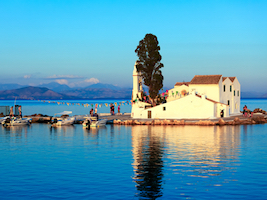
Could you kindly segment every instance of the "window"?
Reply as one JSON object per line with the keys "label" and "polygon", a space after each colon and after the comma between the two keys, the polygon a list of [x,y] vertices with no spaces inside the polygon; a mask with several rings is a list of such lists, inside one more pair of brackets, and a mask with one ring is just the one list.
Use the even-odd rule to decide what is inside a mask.
{"label": "window", "polygon": [[232,86],[230,84],[230,92],[232,92]]}
{"label": "window", "polygon": [[235,95],[235,89],[234,91],[234,97]]}
{"label": "window", "polygon": [[226,88],[225,84],[223,87],[223,91],[225,92]]}
{"label": "window", "polygon": [[228,104],[230,107],[230,100],[228,100]]}
{"label": "window", "polygon": [[166,107],[163,107],[163,111],[167,110],[166,109]]}
{"label": "window", "polygon": [[239,96],[239,91],[237,91],[237,96]]}

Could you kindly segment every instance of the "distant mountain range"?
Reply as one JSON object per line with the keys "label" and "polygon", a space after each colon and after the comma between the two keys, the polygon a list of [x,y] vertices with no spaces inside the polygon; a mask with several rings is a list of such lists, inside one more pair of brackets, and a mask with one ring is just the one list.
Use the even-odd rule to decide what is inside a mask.
{"label": "distant mountain range", "polygon": [[[0,99],[42,99],[46,100],[51,99],[102,99],[107,98],[116,99],[122,98],[126,99],[130,99],[131,97],[132,88],[123,88],[109,84],[98,83],[82,88],[70,88],[69,86],[60,84],[55,82],[52,82],[47,84],[43,84],[36,87],[30,86],[25,86],[17,84],[0,84]],[[253,92],[241,92],[241,98],[267,98],[267,93]],[[166,89],[164,87],[164,92]]]}
{"label": "distant mountain range", "polygon": [[13,84],[0,84],[0,91],[3,90],[7,90],[18,89],[23,87],[27,87],[25,85]]}
{"label": "distant mountain range", "polygon": [[16,99],[14,98],[21,99],[48,99],[52,98],[59,99],[65,98],[67,97],[63,95],[55,92],[46,88],[42,87],[37,87],[27,86],[29,87],[18,88],[20,89],[6,90],[0,91],[0,99]]}
{"label": "distant mountain range", "polygon": [[16,88],[20,86],[15,84],[14,85],[10,84],[0,84],[0,88],[15,88],[17,89],[9,89],[0,91],[0,99],[42,99],[46,100],[51,99],[96,99],[111,98],[116,99],[120,98],[129,99],[131,98],[131,94],[132,88],[123,88],[108,84],[96,83],[98,84],[91,85],[85,88],[71,88],[66,85],[61,85],[55,82],[47,84],[42,84],[41,87],[35,87],[31,86]]}

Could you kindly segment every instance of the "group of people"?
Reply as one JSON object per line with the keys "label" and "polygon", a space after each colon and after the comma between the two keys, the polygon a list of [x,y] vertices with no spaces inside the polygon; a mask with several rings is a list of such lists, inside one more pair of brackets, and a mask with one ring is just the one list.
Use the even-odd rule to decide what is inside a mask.
{"label": "group of people", "polygon": [[246,117],[253,117],[253,112],[252,112],[248,109],[246,105],[243,107],[243,116]]}
{"label": "group of people", "polygon": [[[115,108],[112,102],[110,105],[110,111],[111,115],[115,115]],[[118,106],[118,113],[120,113],[120,103]]]}
{"label": "group of people", "polygon": [[[14,117],[13,106],[11,106],[9,114],[10,117]],[[18,106],[18,110],[19,114],[18,116],[22,117],[22,111],[21,106]]]}
{"label": "group of people", "polygon": [[96,117],[98,121],[98,119],[97,108],[95,108],[95,112],[93,108],[91,108],[90,111],[90,116],[92,117]]}
{"label": "group of people", "polygon": [[[96,116],[98,116],[97,111],[97,105],[94,110],[93,108],[90,109],[90,113],[89,113],[91,117]],[[115,108],[113,103],[111,103],[110,106],[110,111],[111,115],[115,115]],[[120,105],[118,105],[118,112],[119,114],[121,110],[120,109]]]}
{"label": "group of people", "polygon": [[110,111],[111,115],[114,115],[114,106],[112,102],[110,105]]}

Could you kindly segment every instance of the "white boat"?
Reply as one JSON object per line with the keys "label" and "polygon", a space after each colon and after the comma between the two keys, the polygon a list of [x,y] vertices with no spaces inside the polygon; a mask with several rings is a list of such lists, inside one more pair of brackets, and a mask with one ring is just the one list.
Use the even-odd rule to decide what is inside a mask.
{"label": "white boat", "polygon": [[21,126],[30,125],[32,120],[31,118],[24,118],[10,117],[12,118],[8,117],[4,117],[6,118],[3,120],[1,120],[2,125],[5,126]]}
{"label": "white boat", "polygon": [[1,117],[0,120],[1,125],[2,123],[2,122],[6,120],[8,117]]}
{"label": "white boat", "polygon": [[76,119],[75,117],[55,117],[58,115],[68,115],[72,113],[72,111],[65,111],[61,113],[56,113],[54,118],[53,118],[51,123],[53,124],[51,125],[52,127],[63,126],[73,125]]}
{"label": "white boat", "polygon": [[84,117],[86,118],[83,123],[83,125],[82,123],[83,127],[89,128],[90,127],[98,127],[105,126],[107,122],[107,119],[101,119],[99,120],[97,116],[92,116],[94,117]]}

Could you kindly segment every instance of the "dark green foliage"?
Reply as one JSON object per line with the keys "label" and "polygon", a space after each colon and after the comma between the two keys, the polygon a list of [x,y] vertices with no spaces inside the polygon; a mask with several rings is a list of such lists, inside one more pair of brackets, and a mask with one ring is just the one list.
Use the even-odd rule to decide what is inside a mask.
{"label": "dark green foliage", "polygon": [[149,89],[149,93],[150,97],[154,100],[157,96],[159,92],[159,91],[163,86],[163,77],[160,68],[164,67],[164,65],[160,62],[161,60],[161,56],[159,52],[160,48],[159,44],[158,46],[158,41],[156,36],[152,34],[146,34],[145,38],[139,42],[139,44],[136,49],[135,51],[137,54],[139,58],[137,66],[137,72],[141,72],[144,83]]}

